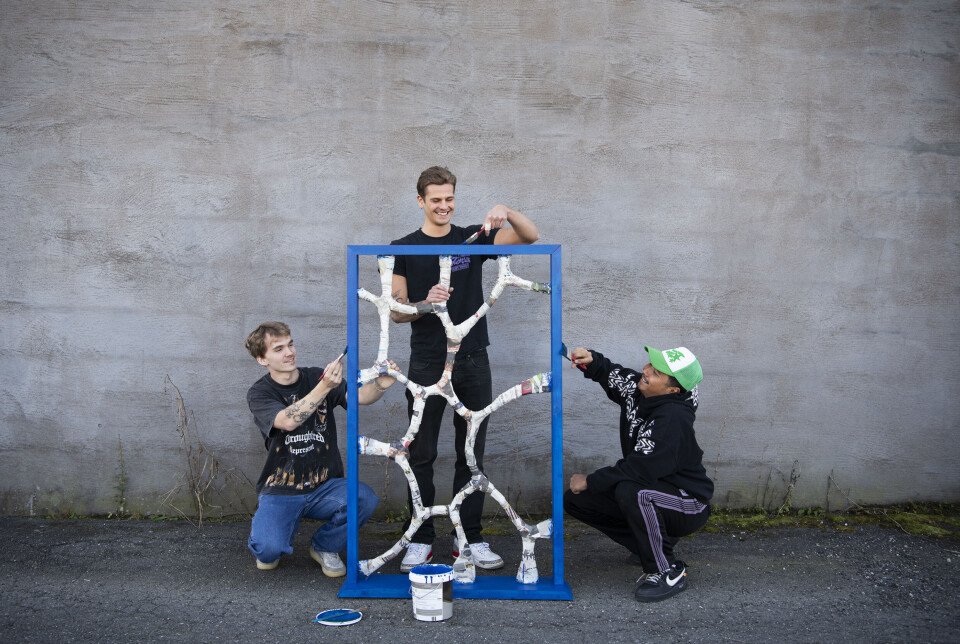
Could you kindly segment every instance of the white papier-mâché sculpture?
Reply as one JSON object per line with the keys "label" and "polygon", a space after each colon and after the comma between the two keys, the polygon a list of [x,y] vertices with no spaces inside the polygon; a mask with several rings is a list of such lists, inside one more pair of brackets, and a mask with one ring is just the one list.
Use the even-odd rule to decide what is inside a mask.
{"label": "white papier-m\u00e2ch\u00e9 sculpture", "polygon": [[[455,583],[471,583],[475,580],[476,571],[459,516],[460,505],[468,495],[477,492],[489,494],[504,510],[521,535],[523,546],[520,565],[516,577],[518,582],[526,584],[537,583],[538,575],[534,551],[534,539],[553,537],[553,524],[550,518],[532,527],[523,521],[505,498],[477,467],[474,449],[477,430],[484,419],[505,404],[524,395],[550,392],[552,375],[548,372],[537,374],[502,393],[482,410],[467,410],[454,394],[451,378],[454,363],[461,341],[481,317],[485,315],[507,286],[514,286],[526,290],[549,293],[551,285],[528,281],[515,276],[510,269],[510,256],[498,256],[498,279],[488,298],[475,314],[457,325],[452,324],[445,303],[420,303],[416,306],[398,303],[391,295],[394,255],[377,258],[382,290],[378,297],[362,288],[358,288],[359,299],[374,303],[377,308],[381,327],[377,359],[372,367],[360,371],[358,382],[361,386],[386,373],[402,382],[414,396],[413,413],[406,434],[396,443],[387,443],[365,436],[358,437],[360,454],[389,457],[401,467],[410,487],[412,502],[412,517],[409,527],[398,542],[384,553],[372,559],[359,561],[360,573],[370,575],[406,548],[412,537],[426,519],[435,516],[449,516],[456,532],[460,553],[454,564]],[[407,459],[407,449],[418,433],[421,413],[430,395],[441,395],[467,422],[465,453],[472,476],[467,485],[456,494],[449,505],[423,506],[418,485]],[[390,310],[408,314],[436,314],[442,322],[447,340],[447,353],[443,375],[437,383],[423,385],[410,381],[388,361]],[[452,259],[451,255],[440,255],[438,259],[440,266],[440,284],[449,287]]]}

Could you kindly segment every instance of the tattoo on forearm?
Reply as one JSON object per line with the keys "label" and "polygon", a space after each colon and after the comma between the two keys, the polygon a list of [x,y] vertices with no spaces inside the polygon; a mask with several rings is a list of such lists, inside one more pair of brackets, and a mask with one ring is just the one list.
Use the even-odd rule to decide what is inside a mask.
{"label": "tattoo on forearm", "polygon": [[317,408],[320,403],[308,403],[304,405],[302,401],[298,401],[285,410],[285,414],[290,418],[294,420],[298,425],[303,423]]}
{"label": "tattoo on forearm", "polygon": [[[394,320],[400,322],[412,321],[420,318],[419,314],[407,314],[395,312],[392,312],[391,315]],[[403,304],[409,304],[409,298],[401,296],[401,291],[393,291],[392,295],[397,302]]]}

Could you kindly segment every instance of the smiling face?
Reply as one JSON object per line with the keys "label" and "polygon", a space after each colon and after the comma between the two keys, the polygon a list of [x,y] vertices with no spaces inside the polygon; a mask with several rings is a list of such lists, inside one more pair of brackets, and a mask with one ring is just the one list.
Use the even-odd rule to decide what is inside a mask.
{"label": "smiling face", "polygon": [[446,235],[450,229],[450,222],[455,207],[454,186],[449,183],[444,184],[433,184],[426,186],[423,196],[418,195],[418,204],[424,210],[425,220],[422,230],[426,235],[437,237]]}
{"label": "smiling face", "polygon": [[671,384],[670,376],[661,372],[648,363],[642,368],[641,377],[638,381],[638,389],[645,398],[680,392],[682,389]]}
{"label": "smiling face", "polygon": [[297,371],[296,354],[292,338],[288,336],[277,337],[267,333],[264,340],[266,348],[264,355],[256,359],[260,364],[268,368],[271,376],[276,380],[283,380],[288,379],[289,375]]}

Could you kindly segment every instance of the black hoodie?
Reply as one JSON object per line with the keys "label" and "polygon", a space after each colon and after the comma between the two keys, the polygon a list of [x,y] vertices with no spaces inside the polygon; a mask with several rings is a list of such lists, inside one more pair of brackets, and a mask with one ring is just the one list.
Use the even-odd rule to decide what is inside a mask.
{"label": "black hoodie", "polygon": [[703,453],[697,442],[693,428],[698,401],[697,387],[690,391],[644,398],[637,388],[641,373],[611,362],[598,352],[590,350],[594,360],[587,366],[584,375],[600,384],[609,398],[621,406],[619,434],[623,458],[614,465],[602,468],[587,476],[588,489],[597,492],[611,491],[620,481],[628,480],[648,485],[658,481],[663,481],[686,492],[704,503],[710,502],[713,492],[713,485],[702,464]]}

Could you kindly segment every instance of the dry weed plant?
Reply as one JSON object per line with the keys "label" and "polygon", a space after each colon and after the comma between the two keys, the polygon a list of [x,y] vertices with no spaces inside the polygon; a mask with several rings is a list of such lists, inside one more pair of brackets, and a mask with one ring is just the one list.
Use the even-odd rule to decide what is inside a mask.
{"label": "dry weed plant", "polygon": [[115,491],[114,500],[117,506],[116,510],[108,514],[108,518],[125,518],[128,516],[126,511],[127,491],[127,487],[129,480],[126,472],[121,439],[118,433],[118,458],[117,471],[115,475]]}
{"label": "dry weed plant", "polygon": [[[200,439],[195,414],[187,411],[180,391],[167,374],[163,390],[167,394],[167,383],[173,391],[177,404],[177,431],[181,439],[180,451],[184,458],[184,465],[178,475],[178,484],[163,497],[162,503],[172,509],[180,516],[192,522],[195,516],[198,528],[202,526],[205,517],[214,514],[221,516],[225,515],[225,506],[215,505],[211,499],[215,495],[222,499],[234,496],[244,514],[253,514],[247,506],[245,492],[253,489],[254,485],[243,473],[234,468],[225,468]],[[189,516],[175,501],[183,493],[188,494],[192,502],[193,516]]]}

